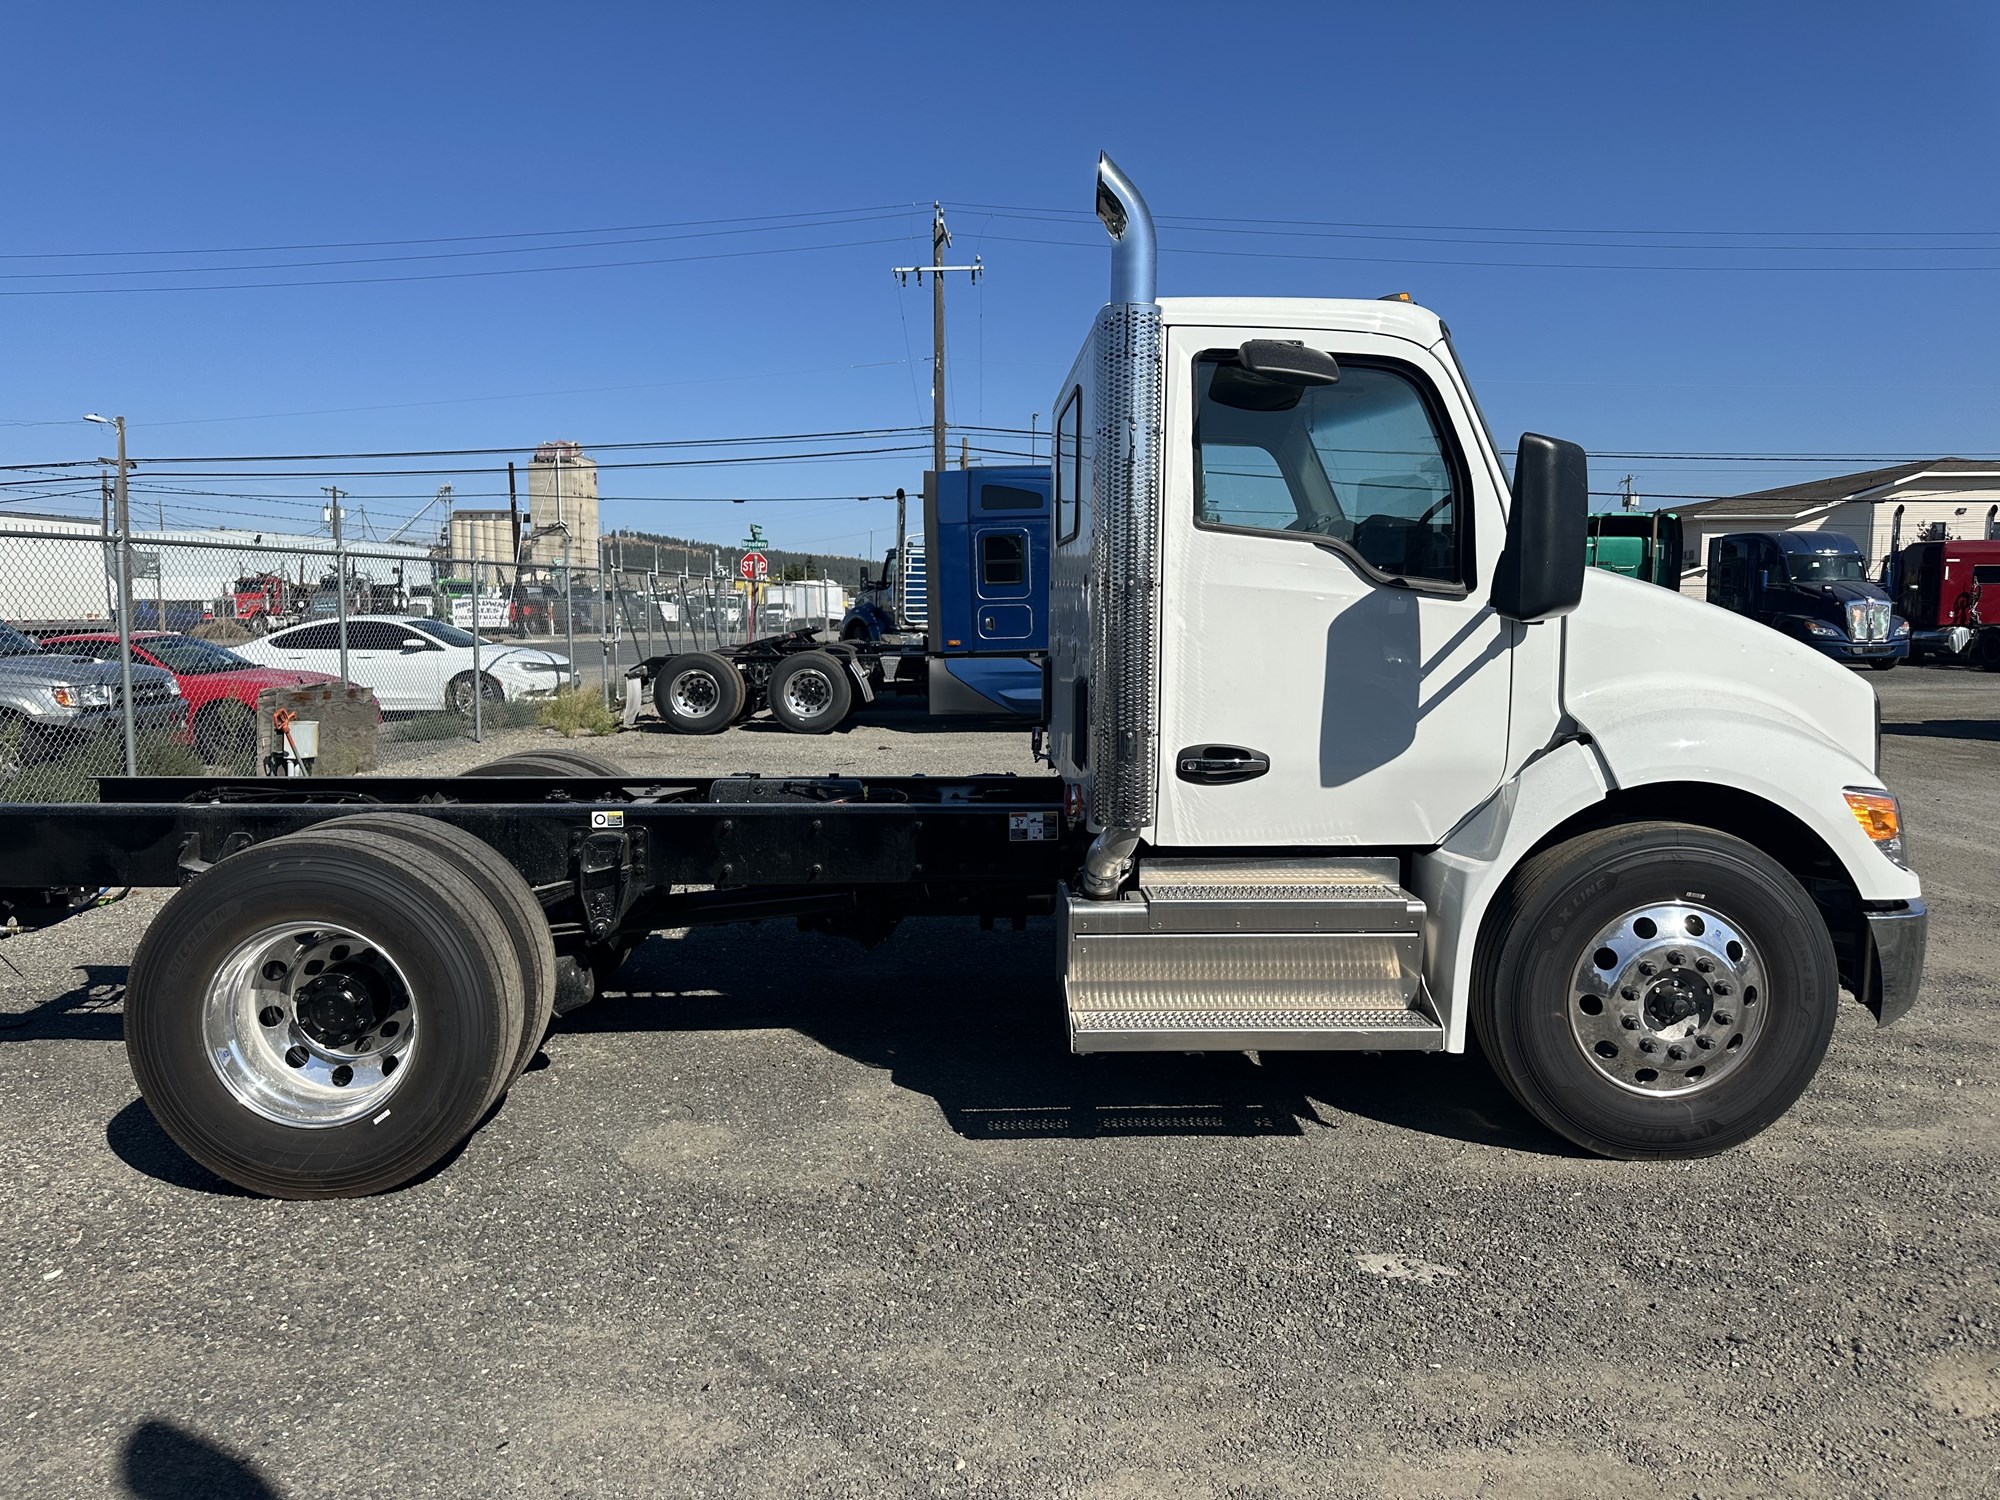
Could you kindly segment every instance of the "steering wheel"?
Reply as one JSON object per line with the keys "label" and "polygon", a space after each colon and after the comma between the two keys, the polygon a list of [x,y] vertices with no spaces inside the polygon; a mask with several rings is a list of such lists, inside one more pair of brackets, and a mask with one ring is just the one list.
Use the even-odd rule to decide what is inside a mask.
{"label": "steering wheel", "polygon": [[1448,491],[1418,516],[1413,523],[1413,527],[1421,527],[1427,524],[1446,506],[1452,502],[1453,494]]}

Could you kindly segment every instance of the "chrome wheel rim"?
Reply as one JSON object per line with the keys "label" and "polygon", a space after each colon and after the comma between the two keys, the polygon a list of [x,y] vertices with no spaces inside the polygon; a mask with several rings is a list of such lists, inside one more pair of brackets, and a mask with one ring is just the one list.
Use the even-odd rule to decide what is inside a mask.
{"label": "chrome wheel rim", "polygon": [[1622,1089],[1652,1097],[1685,1095],[1710,1088],[1741,1066],[1762,1035],[1768,1010],[1767,981],[1761,958],[1750,940],[1718,913],[1693,903],[1659,903],[1632,910],[1602,928],[1587,946],[1573,974],[1567,1012],[1579,1051],[1599,1074]]}
{"label": "chrome wheel rim", "polygon": [[712,672],[699,668],[689,668],[677,674],[669,684],[668,697],[675,716],[687,718],[700,718],[714,709],[720,701],[720,685]]}
{"label": "chrome wheel rim", "polygon": [[833,698],[831,682],[823,671],[816,668],[804,668],[793,673],[786,681],[783,692],[783,698],[788,710],[800,719],[812,719],[822,716],[830,710]]}
{"label": "chrome wheel rim", "polygon": [[418,1008],[403,972],[388,953],[366,936],[334,924],[297,923],[265,928],[232,949],[209,984],[202,1019],[204,1047],[218,1077],[239,1102],[264,1118],[298,1128],[328,1128],[379,1114],[402,1081],[418,1042]]}

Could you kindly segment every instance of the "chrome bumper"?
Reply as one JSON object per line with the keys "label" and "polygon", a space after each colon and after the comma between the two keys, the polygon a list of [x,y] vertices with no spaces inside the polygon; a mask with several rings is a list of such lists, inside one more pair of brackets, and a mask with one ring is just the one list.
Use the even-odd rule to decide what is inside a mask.
{"label": "chrome bumper", "polygon": [[1886,1026],[1910,1011],[1920,991],[1927,941],[1927,910],[1922,899],[1913,899],[1900,909],[1865,912],[1871,945],[1866,983],[1869,993],[1862,997],[1876,1016],[1879,1026]]}

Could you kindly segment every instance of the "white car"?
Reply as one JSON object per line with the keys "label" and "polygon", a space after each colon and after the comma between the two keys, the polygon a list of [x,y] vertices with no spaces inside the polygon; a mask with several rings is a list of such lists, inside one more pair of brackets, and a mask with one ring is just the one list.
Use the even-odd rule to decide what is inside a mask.
{"label": "white car", "polygon": [[[358,615],[347,619],[347,678],[373,691],[383,712],[432,712],[443,710],[471,716],[475,680],[486,702],[548,696],[575,680],[568,658],[538,648],[478,643],[478,667],[475,679],[473,634],[443,620],[406,616]],[[279,630],[232,648],[261,665],[340,675],[339,622],[318,619]]]}

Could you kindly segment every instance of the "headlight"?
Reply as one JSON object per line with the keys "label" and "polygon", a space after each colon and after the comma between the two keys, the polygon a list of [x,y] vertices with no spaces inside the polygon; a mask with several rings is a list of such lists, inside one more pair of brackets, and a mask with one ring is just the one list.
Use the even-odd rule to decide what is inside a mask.
{"label": "headlight", "polygon": [[1908,621],[1901,618],[1895,618],[1892,623],[1889,634],[1891,639],[1909,634],[1910,628]]}
{"label": "headlight", "polygon": [[1841,632],[1834,627],[1816,620],[1803,620],[1802,624],[1805,632],[1811,635],[1833,637],[1839,636]]}
{"label": "headlight", "polygon": [[1901,868],[1909,869],[1900,832],[1900,807],[1894,795],[1882,790],[1848,788],[1843,791],[1843,797],[1861,829],[1882,853]]}
{"label": "headlight", "polygon": [[110,707],[113,702],[112,688],[107,684],[91,684],[75,685],[59,684],[47,689],[57,706],[68,709],[77,709],[97,707]]}

